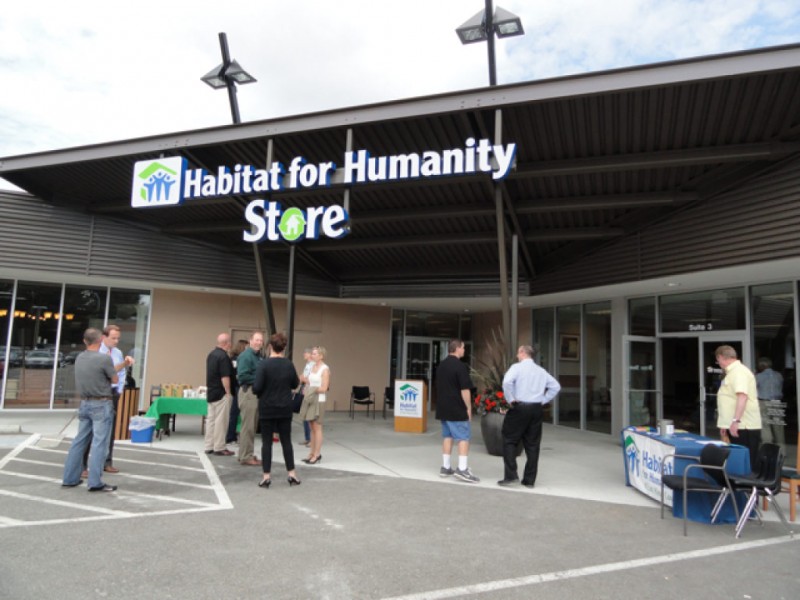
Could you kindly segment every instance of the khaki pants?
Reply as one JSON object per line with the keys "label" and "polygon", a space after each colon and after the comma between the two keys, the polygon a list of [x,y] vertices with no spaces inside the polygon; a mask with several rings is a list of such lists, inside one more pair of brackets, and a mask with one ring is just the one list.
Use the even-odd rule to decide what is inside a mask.
{"label": "khaki pants", "polygon": [[258,419],[258,398],[253,392],[252,387],[248,387],[246,392],[240,388],[239,393],[239,404],[241,420],[241,429],[239,433],[239,444],[238,461],[243,462],[248,461],[254,458],[254,440]]}
{"label": "khaki pants", "polygon": [[208,412],[206,420],[205,436],[204,443],[206,452],[212,450],[216,452],[225,450],[225,441],[228,425],[231,397],[227,395],[215,402],[208,402]]}

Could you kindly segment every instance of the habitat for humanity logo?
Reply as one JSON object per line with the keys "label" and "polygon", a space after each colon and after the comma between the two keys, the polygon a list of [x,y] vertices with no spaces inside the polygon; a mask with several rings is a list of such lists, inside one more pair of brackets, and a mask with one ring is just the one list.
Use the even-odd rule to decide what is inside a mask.
{"label": "habitat for humanity logo", "polygon": [[414,403],[419,395],[419,391],[417,387],[410,384],[405,384],[399,388],[400,390],[400,398],[402,402]]}
{"label": "habitat for humanity logo", "polygon": [[[273,189],[280,190],[279,174],[283,171],[278,166],[270,171],[255,170],[250,166],[237,165],[233,171],[221,166],[215,177],[200,169],[188,169],[186,159],[179,156],[136,162],[134,168],[131,202],[132,208],[146,208],[181,204],[186,200],[234,195],[262,193]],[[335,205],[302,209],[291,207],[284,210],[278,202],[256,199],[250,201],[245,210],[244,217],[248,224],[241,234],[245,242],[258,243],[266,240],[296,242],[305,239],[316,239],[323,236],[336,239],[349,234],[348,216],[343,206]]]}
{"label": "habitat for humanity logo", "polygon": [[135,163],[132,190],[131,205],[135,208],[171,205],[178,205],[183,201],[182,183],[183,173],[185,169],[186,160],[181,157],[170,157],[153,160],[141,161]]}
{"label": "habitat for humanity logo", "polygon": [[640,468],[639,451],[632,435],[626,435],[624,442],[624,451],[626,459],[628,463],[628,473],[638,476],[640,472]]}

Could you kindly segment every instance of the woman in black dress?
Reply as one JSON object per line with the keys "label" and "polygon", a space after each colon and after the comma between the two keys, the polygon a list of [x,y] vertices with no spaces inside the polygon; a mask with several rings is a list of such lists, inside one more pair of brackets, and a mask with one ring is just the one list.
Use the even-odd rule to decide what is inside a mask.
{"label": "woman in black dress", "polygon": [[283,352],[287,344],[287,336],[282,333],[277,333],[269,338],[269,358],[260,362],[257,367],[253,389],[259,400],[259,413],[262,441],[262,463],[263,475],[258,487],[267,488],[271,485],[271,469],[273,433],[277,432],[281,443],[288,476],[287,480],[290,486],[301,484],[296,475],[293,450],[291,441],[292,405],[293,390],[297,388],[300,382],[295,367],[291,361],[283,357]]}

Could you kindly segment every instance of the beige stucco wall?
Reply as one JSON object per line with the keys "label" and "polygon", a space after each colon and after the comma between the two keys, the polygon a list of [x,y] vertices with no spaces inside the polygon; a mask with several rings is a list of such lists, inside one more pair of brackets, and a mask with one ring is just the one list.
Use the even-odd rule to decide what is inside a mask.
{"label": "beige stucco wall", "polygon": [[[151,385],[169,383],[186,383],[194,387],[205,384],[205,358],[214,347],[216,336],[222,332],[232,333],[234,338],[245,337],[254,329],[265,330],[265,324],[260,297],[159,289],[153,290],[145,388],[147,394]],[[302,351],[305,346],[323,345],[328,353],[326,362],[331,368],[332,379],[328,410],[345,410],[349,408],[350,389],[354,385],[368,385],[375,393],[379,408],[383,397],[383,389],[388,383],[391,335],[391,312],[390,308],[306,301],[299,300],[296,307],[293,360],[299,373],[303,368]],[[286,330],[286,301],[277,298],[274,303],[276,328]]]}

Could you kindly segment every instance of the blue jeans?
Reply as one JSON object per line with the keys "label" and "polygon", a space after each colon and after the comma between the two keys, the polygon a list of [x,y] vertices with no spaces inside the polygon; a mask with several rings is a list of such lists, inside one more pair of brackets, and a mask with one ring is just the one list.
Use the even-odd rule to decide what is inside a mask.
{"label": "blue jeans", "polygon": [[91,441],[91,449],[88,466],[88,488],[103,487],[102,475],[109,446],[109,437],[112,433],[114,416],[113,403],[109,400],[82,400],[78,411],[79,423],[79,430],[70,447],[64,468],[64,472],[62,482],[66,485],[76,485],[80,480],[84,451]]}

